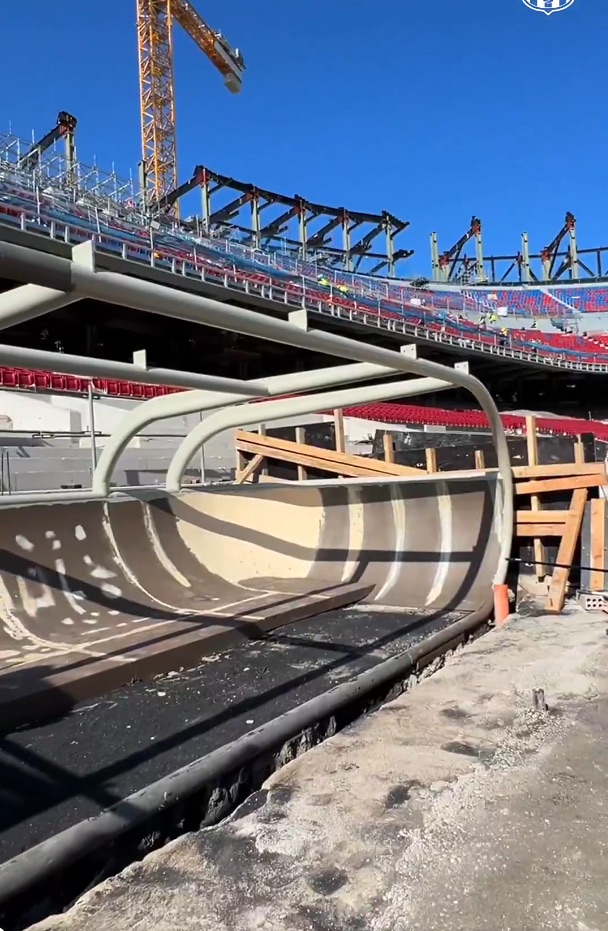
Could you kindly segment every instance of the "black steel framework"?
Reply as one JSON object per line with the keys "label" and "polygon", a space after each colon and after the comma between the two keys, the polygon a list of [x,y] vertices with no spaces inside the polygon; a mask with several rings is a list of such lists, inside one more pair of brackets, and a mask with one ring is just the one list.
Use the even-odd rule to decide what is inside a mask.
{"label": "black steel framework", "polygon": [[[114,202],[121,214],[144,213],[153,221],[173,227],[172,207],[182,198],[199,188],[202,202],[201,217],[194,217],[179,224],[198,232],[239,241],[259,249],[286,251],[327,268],[371,275],[403,276],[402,262],[415,253],[401,246],[401,236],[411,224],[386,211],[376,214],[313,203],[299,195],[287,196],[219,174],[202,165],[196,165],[191,178],[157,202],[151,204],[142,194],[146,189],[146,179],[140,165],[139,195],[132,181],[122,181],[113,173],[107,176],[95,166],[89,168],[76,161],[75,138],[77,119],[65,111],[59,113],[54,128],[29,146],[20,145],[17,137],[0,135],[0,165],[55,185],[82,200],[111,210]],[[431,233],[432,280],[463,285],[505,286],[523,284],[547,285],[576,281],[608,281],[608,246],[578,249],[576,217],[568,211],[563,224],[548,245],[536,252],[531,252],[527,232],[521,235],[521,247],[515,254],[485,255],[481,219],[474,214],[467,229],[449,249],[440,252],[437,233]],[[64,154],[58,158],[58,143],[63,142]]]}
{"label": "black steel framework", "polygon": [[[524,283],[553,284],[583,280],[604,280],[608,278],[608,246],[580,249],[577,244],[576,217],[567,211],[563,225],[548,245],[535,254],[530,251],[528,233],[522,233],[520,250],[515,255],[484,255],[481,220],[473,216],[469,228],[452,247],[443,253],[439,251],[437,233],[431,233],[432,280],[472,285],[477,284],[495,285]],[[468,244],[474,244],[474,255],[467,254]]]}
{"label": "black steel framework", "polygon": [[78,119],[66,111],[59,111],[55,126],[40,139],[33,143],[26,153],[17,161],[16,168],[21,171],[32,171],[38,167],[45,152],[61,139],[65,140],[65,151],[66,159],[73,167],[75,160],[75,133]]}
{"label": "black steel framework", "polygon": [[286,196],[217,173],[203,166],[196,166],[191,179],[165,197],[157,206],[157,213],[168,212],[179,199],[197,188],[201,189],[202,203],[201,231],[238,240],[253,247],[268,250],[292,251],[297,256],[331,268],[376,275],[382,273],[392,276],[397,274],[398,264],[413,255],[413,250],[401,248],[397,240],[410,224],[399,219],[387,211],[377,214],[312,203],[300,195]]}

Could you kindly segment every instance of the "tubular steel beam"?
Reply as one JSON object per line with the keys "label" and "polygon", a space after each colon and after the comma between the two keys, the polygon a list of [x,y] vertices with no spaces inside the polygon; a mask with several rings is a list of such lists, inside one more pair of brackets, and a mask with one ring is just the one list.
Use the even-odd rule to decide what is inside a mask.
{"label": "tubular steel beam", "polygon": [[6,345],[0,345],[0,365],[7,365],[12,367],[33,369],[71,375],[95,378],[106,378],[148,384],[195,389],[224,391],[249,397],[267,396],[267,390],[261,382],[246,381],[218,376],[179,372],[175,370],[160,368],[144,368],[129,363],[115,362],[89,357],[39,350],[33,350]]}
{"label": "tubular steel beam", "polygon": [[[52,278],[58,289],[120,306],[193,322],[355,361],[368,362],[418,375],[450,380],[453,385],[470,390],[483,405],[493,402],[485,387],[474,377],[425,360],[405,358],[390,350],[375,347],[335,334],[308,330],[301,316],[284,321],[214,300],[112,272],[96,271],[94,265],[95,255],[92,243],[84,243],[74,248],[75,262],[46,254],[41,268],[39,253],[25,247],[0,242],[0,272],[10,264],[14,273],[36,283],[43,277],[46,283]],[[292,320],[299,320],[295,326]]]}
{"label": "tubular steel beam", "polygon": [[63,292],[32,284],[24,284],[0,295],[0,329],[2,329],[26,322],[69,305],[78,301],[78,296],[67,295]]}
{"label": "tubular steel beam", "polygon": [[[248,396],[195,391],[190,391],[146,400],[125,415],[103,449],[93,476],[92,489],[95,494],[104,497],[109,494],[112,475],[120,457],[130,441],[145,427],[157,421],[171,417],[206,411],[250,400]],[[313,390],[334,385],[395,375],[395,371],[374,365],[361,363],[261,379],[259,383],[263,384],[269,396]]]}
{"label": "tubular steel beam", "polygon": [[450,389],[452,385],[448,381],[431,378],[401,380],[393,383],[323,393],[316,395],[265,401],[258,404],[246,404],[220,410],[212,414],[193,429],[178,447],[171,461],[167,474],[167,492],[176,493],[180,491],[184,473],[191,459],[209,439],[227,429],[259,423],[266,423],[290,417],[314,413],[319,411],[380,401],[390,398],[403,397]]}

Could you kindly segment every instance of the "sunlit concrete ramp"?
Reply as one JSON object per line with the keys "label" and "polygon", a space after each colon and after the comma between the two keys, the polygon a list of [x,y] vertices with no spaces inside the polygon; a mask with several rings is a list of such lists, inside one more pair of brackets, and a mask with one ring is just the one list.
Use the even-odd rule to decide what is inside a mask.
{"label": "sunlit concrete ramp", "polygon": [[139,678],[196,663],[201,657],[295,621],[327,612],[355,605],[399,608],[427,618],[451,612],[489,614],[492,583],[499,561],[501,506],[495,474],[459,477],[222,486],[184,492],[178,496],[150,492],[112,500],[1,507],[0,511],[0,724],[4,729],[34,717],[61,712],[79,701]]}

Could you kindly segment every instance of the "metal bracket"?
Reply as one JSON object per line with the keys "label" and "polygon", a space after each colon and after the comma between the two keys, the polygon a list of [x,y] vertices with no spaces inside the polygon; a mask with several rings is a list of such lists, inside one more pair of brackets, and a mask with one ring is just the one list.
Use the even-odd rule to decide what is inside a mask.
{"label": "metal bracket", "polygon": [[91,240],[76,245],[72,247],[72,261],[77,266],[94,272],[97,270],[96,265],[96,255],[94,242]]}
{"label": "metal bracket", "polygon": [[291,311],[288,315],[288,322],[299,329],[305,332],[309,332],[308,317],[308,313],[306,309]]}

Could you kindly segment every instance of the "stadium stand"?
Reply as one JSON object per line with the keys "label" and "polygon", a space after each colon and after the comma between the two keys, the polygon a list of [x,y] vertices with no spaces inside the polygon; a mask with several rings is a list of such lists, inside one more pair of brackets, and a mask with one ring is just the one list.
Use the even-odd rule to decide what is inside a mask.
{"label": "stadium stand", "polygon": [[[457,411],[390,403],[382,403],[359,407],[347,408],[343,411],[345,416],[386,423],[415,425],[420,424],[445,427],[452,430],[470,430],[489,431],[489,424],[484,414],[478,411]],[[540,433],[557,435],[578,436],[584,433],[592,433],[597,439],[608,440],[608,425],[600,421],[582,420],[571,418],[536,418],[537,429]],[[506,431],[510,433],[525,433],[525,417],[511,414],[501,414],[501,418]]]}
{"label": "stadium stand", "polygon": [[[133,400],[143,400],[183,390],[182,389],[103,379],[93,379],[29,370],[0,367],[0,389],[15,389],[86,396],[91,384],[95,393],[110,398],[121,398]],[[439,409],[407,404],[383,402],[344,409],[345,416],[386,424],[439,426],[454,430],[489,430],[489,423],[481,411]],[[608,424],[599,421],[556,418],[537,418],[537,428],[541,433],[558,435],[577,436],[583,433],[592,433],[599,439],[608,440]],[[525,432],[525,417],[513,414],[501,414],[505,429],[512,433]]]}
{"label": "stadium stand", "polygon": [[276,251],[267,252],[227,239],[195,237],[174,225],[152,229],[149,222],[129,202],[75,203],[59,190],[39,190],[28,177],[0,171],[0,222],[47,235],[73,244],[93,239],[100,251],[250,293],[270,294],[290,305],[305,305],[315,310],[390,328],[398,327],[422,340],[456,343],[463,348],[509,355],[551,365],[563,365],[583,370],[608,370],[608,343],[604,339],[561,332],[553,333],[525,327],[504,329],[504,312],[533,317],[563,317],[571,311],[600,313],[608,309],[608,288],[601,286],[572,289],[556,288],[515,288],[488,293],[428,289],[384,279],[335,271]]}

